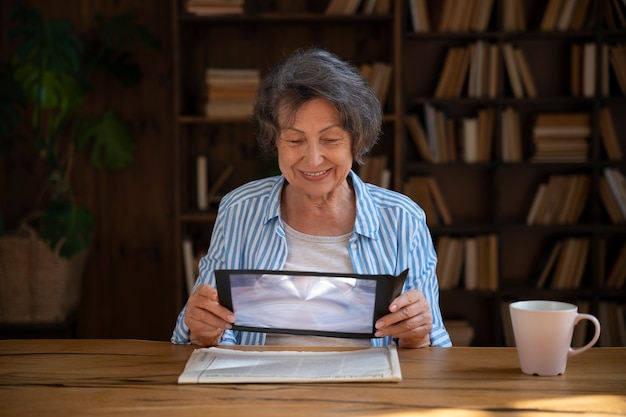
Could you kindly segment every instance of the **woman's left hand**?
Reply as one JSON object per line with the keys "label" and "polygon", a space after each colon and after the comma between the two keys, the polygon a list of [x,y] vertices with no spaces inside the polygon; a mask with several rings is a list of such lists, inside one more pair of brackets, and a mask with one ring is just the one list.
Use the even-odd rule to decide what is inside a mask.
{"label": "woman's left hand", "polygon": [[407,347],[416,348],[430,346],[430,332],[432,329],[432,317],[429,303],[425,298],[422,292],[418,290],[411,290],[402,294],[392,301],[389,307],[390,313],[382,317],[375,323],[376,330],[375,337],[391,336],[400,339],[398,343],[400,347]]}

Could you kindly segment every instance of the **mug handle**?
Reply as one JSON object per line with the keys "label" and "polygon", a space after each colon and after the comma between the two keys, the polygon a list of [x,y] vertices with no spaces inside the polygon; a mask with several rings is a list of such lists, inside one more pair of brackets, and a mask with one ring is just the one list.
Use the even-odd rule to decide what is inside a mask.
{"label": "mug handle", "polygon": [[587,320],[591,321],[594,325],[595,330],[595,334],[590,342],[583,346],[578,348],[574,348],[570,346],[568,353],[568,357],[572,357],[585,351],[592,347],[597,341],[600,335],[601,326],[599,320],[595,317],[593,315],[587,314],[578,313],[575,318],[574,323],[574,327],[580,320]]}

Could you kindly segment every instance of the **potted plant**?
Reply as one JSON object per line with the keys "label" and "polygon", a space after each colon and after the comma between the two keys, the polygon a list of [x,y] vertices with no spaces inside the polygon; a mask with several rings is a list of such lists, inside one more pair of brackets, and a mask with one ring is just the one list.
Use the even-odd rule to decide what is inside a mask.
{"label": "potted plant", "polygon": [[[68,262],[82,263],[94,234],[94,217],[88,208],[80,204],[72,189],[72,177],[75,159],[79,153],[85,153],[93,166],[107,169],[122,169],[133,161],[134,144],[127,127],[113,109],[107,109],[100,114],[87,114],[85,110],[90,94],[99,88],[94,81],[94,73],[99,72],[126,85],[137,84],[142,76],[139,66],[133,59],[131,48],[138,43],[152,49],[159,49],[159,40],[134,22],[134,16],[129,14],[119,15],[106,19],[96,15],[89,33],[79,34],[70,21],[63,19],[46,20],[38,10],[23,5],[17,7],[11,15],[7,36],[13,51],[10,62],[0,64],[0,136],[2,140],[0,151],[4,154],[18,146],[30,148],[33,158],[45,167],[45,175],[33,213],[37,213],[36,219],[27,225],[35,232],[37,245],[47,247],[59,269],[77,269],[66,266]],[[0,234],[5,244],[0,247],[0,292],[5,294],[0,301],[0,319],[11,307],[16,291],[22,293],[27,290],[15,290],[14,285],[25,287],[23,281],[42,260],[28,258],[24,252],[32,252],[33,242],[21,249],[15,248],[16,242],[5,240],[17,237],[7,235],[0,213]],[[41,287],[40,283],[29,282],[31,289]],[[26,314],[18,311],[10,321]],[[18,272],[20,262],[26,265]],[[30,311],[35,300],[30,300]]]}

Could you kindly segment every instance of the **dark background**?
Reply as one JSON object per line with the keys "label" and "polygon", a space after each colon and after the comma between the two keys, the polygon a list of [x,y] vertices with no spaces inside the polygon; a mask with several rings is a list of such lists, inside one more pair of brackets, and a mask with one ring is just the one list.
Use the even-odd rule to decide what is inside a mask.
{"label": "dark background", "polygon": [[[144,72],[142,83],[127,89],[111,82],[98,88],[97,98],[87,111],[98,111],[100,107],[113,107],[130,126],[132,136],[136,142],[135,160],[129,168],[114,172],[104,172],[93,168],[83,160],[79,160],[74,180],[76,193],[96,216],[96,236],[88,258],[82,289],[83,295],[76,322],[76,336],[83,338],[133,338],[169,340],[179,307],[175,299],[172,184],[173,115],[172,82],[171,2],[167,0],[35,0],[20,2],[38,7],[47,18],[68,18],[79,31],[91,25],[95,13],[107,16],[129,12],[138,15],[138,22],[161,40],[161,50],[154,53],[136,47],[136,55]],[[0,157],[0,207],[8,230],[15,228],[30,209],[30,203],[35,197],[39,169],[30,159],[20,158],[19,153],[11,153],[9,157]],[[1,59],[7,59],[6,29],[11,12],[18,1],[0,1]]]}

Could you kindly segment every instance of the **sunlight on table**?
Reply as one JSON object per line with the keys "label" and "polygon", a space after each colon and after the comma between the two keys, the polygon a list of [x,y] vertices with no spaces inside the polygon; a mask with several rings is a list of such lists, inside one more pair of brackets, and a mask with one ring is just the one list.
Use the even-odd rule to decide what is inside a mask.
{"label": "sunlight on table", "polygon": [[429,410],[422,410],[418,409],[399,412],[380,412],[374,411],[369,415],[373,417],[413,417],[417,416],[438,417],[490,417],[503,415],[520,416],[528,414],[534,417],[567,415],[574,414],[591,413],[596,416],[607,415],[617,415],[614,410],[620,410],[626,416],[626,392],[624,396],[608,395],[593,395],[571,396],[558,398],[515,401],[504,405],[496,410],[491,411],[460,408],[441,408]]}

